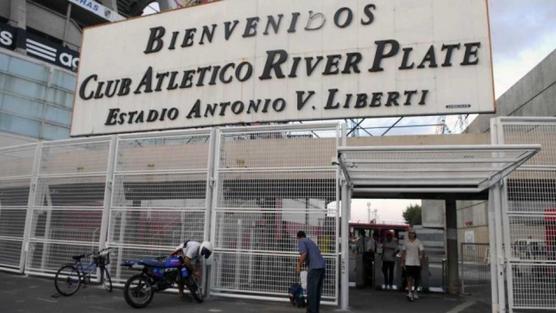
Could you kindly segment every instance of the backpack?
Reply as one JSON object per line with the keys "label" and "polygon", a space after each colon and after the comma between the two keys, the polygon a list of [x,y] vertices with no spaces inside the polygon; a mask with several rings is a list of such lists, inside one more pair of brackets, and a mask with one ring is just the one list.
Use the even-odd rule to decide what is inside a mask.
{"label": "backpack", "polygon": [[302,286],[298,283],[293,283],[288,290],[289,299],[291,304],[297,307],[305,307],[306,303],[305,304],[305,299],[304,292]]}

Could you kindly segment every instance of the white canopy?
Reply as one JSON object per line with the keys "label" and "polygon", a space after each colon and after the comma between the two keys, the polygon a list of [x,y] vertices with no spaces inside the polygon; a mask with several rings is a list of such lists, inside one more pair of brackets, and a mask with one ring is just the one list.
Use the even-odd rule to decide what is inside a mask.
{"label": "white canopy", "polygon": [[342,171],[355,192],[367,192],[386,193],[390,192],[421,193],[477,193],[485,190],[509,174],[519,166],[535,155],[541,149],[541,145],[436,145],[434,146],[339,146],[338,151],[338,157]]}

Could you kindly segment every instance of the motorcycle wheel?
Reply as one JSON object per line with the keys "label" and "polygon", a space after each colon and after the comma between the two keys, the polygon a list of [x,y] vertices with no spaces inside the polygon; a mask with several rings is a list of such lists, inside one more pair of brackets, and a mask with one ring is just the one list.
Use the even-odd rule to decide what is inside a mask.
{"label": "motorcycle wheel", "polygon": [[190,291],[192,296],[198,303],[202,303],[203,302],[203,298],[201,292],[201,290],[198,286],[196,282],[190,277],[188,277],[185,283]]}
{"label": "motorcycle wheel", "polygon": [[148,278],[142,274],[138,274],[129,278],[126,282],[124,289],[124,296],[125,300],[131,307],[138,308],[143,308],[147,306],[151,301],[154,295],[154,291],[150,282]]}

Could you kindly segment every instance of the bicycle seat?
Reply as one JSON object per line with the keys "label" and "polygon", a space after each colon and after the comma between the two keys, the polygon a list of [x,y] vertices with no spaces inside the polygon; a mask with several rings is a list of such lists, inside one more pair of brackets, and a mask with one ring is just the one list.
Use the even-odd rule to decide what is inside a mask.
{"label": "bicycle seat", "polygon": [[86,254],[81,254],[83,255],[72,256],[72,259],[76,260],[77,261],[78,261],[86,256],[84,255]]}

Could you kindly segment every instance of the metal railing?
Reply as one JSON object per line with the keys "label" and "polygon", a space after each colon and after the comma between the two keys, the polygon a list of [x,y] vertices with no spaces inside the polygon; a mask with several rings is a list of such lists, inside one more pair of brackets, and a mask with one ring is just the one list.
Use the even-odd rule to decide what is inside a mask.
{"label": "metal railing", "polygon": [[212,291],[227,296],[286,300],[288,288],[297,278],[294,272],[297,255],[295,233],[303,229],[320,247],[327,262],[327,272],[324,284],[323,302],[338,304],[339,256],[338,170],[331,162],[336,156],[340,130],[336,122],[317,125],[289,125],[174,131],[72,139],[25,145],[0,149],[0,247],[3,252],[0,258],[0,269],[51,277],[59,266],[71,260],[72,256],[112,246],[114,262],[109,266],[114,282],[122,282],[132,274],[118,266],[123,259],[165,255],[185,239],[210,240],[215,244],[214,263],[211,270]]}
{"label": "metal railing", "polygon": [[524,164],[507,178],[504,185],[502,201],[502,220],[503,228],[505,273],[507,284],[507,296],[510,313],[516,310],[556,310],[556,232],[556,117],[503,117],[497,119],[498,129],[498,143],[509,144],[536,143],[542,146],[541,152]]}

